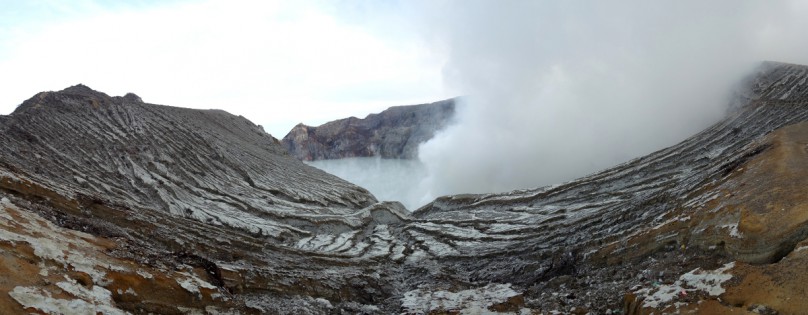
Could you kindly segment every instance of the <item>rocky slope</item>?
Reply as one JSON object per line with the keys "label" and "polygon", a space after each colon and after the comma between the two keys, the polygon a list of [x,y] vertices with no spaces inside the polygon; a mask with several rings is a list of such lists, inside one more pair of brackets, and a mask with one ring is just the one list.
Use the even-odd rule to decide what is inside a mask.
{"label": "rocky slope", "polygon": [[664,312],[806,314],[805,270],[808,262],[808,200],[803,192],[808,170],[808,67],[767,62],[746,80],[727,119],[675,146],[565,184],[499,194],[446,196],[408,214],[397,203],[379,203],[362,189],[311,168],[285,154],[278,143],[247,120],[218,111],[202,111],[145,104],[136,96],[110,97],[82,86],[39,94],[0,120],[0,241],[0,310],[3,314],[46,313],[154,313],[383,314],[508,313],[647,314]]}
{"label": "rocky slope", "polygon": [[[23,277],[36,278],[49,265],[59,266],[55,277],[62,277],[60,270],[78,270],[93,277],[87,287],[112,297],[115,306],[127,311],[177,312],[182,307],[205,307],[206,302],[229,307],[232,293],[243,293],[236,309],[249,311],[247,298],[251,293],[276,290],[290,296],[298,286],[326,291],[347,296],[354,294],[350,287],[340,291],[349,281],[340,278],[365,277],[363,267],[336,262],[311,263],[311,256],[289,247],[289,243],[316,233],[358,230],[380,222],[396,222],[407,213],[396,204],[380,204],[365,190],[302,163],[287,155],[277,141],[248,120],[219,111],[203,111],[147,104],[134,95],[113,98],[80,85],[57,92],[43,92],[26,101],[10,115],[0,118],[0,193],[7,216],[23,213],[32,224],[46,219],[55,224],[46,228],[62,231],[66,228],[89,233],[104,240],[87,237],[90,243],[102,243],[105,247],[86,246],[90,254],[73,253],[70,243],[60,243],[59,235],[32,232],[16,223],[6,229],[10,236],[1,238],[14,248],[22,241],[35,249],[33,255],[45,262]],[[139,269],[106,265],[107,257],[166,275],[158,281],[138,273]],[[62,254],[91,257],[82,268]],[[135,292],[129,295],[117,293],[117,277]],[[40,300],[56,295],[36,290]],[[137,298],[151,293],[160,294],[161,299]],[[52,245],[41,254],[37,249],[43,243]],[[338,272],[339,276],[329,276],[317,269]],[[16,289],[20,284],[12,281],[6,289]],[[38,289],[50,280],[44,279],[36,283]],[[204,280],[184,280],[196,274]],[[175,276],[177,271],[189,274],[184,278]],[[18,260],[32,258],[12,253]],[[187,290],[172,295],[180,287]],[[74,293],[70,298],[82,298]]]}
{"label": "rocky slope", "polygon": [[327,159],[337,159],[351,157],[364,157],[379,156],[383,158],[408,159],[417,157],[417,149],[420,144],[432,138],[436,132],[447,125],[454,113],[455,98],[428,104],[392,107],[378,114],[371,114],[363,119],[352,117],[329,122],[317,127],[308,126],[301,123],[294,127],[282,140],[284,147],[296,158],[307,161]]}

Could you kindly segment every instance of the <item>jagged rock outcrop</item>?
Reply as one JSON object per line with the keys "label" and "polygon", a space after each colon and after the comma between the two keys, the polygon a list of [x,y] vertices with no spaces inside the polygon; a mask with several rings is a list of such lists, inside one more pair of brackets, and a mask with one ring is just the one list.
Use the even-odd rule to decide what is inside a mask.
{"label": "jagged rock outcrop", "polygon": [[146,104],[132,97],[110,97],[82,86],[38,94],[0,122],[0,171],[0,272],[18,271],[0,280],[0,313],[55,312],[75,304],[110,313],[277,313],[300,314],[432,314],[481,311],[521,313],[623,313],[634,314],[695,312],[705,314],[751,312],[805,314],[805,263],[808,258],[808,201],[804,194],[808,136],[808,67],[766,62],[745,84],[726,119],[677,145],[583,178],[555,186],[496,194],[445,196],[408,215],[397,203],[379,203],[362,189],[311,168],[284,153],[281,146],[249,121],[220,111],[203,111]]}
{"label": "jagged rock outcrop", "polygon": [[363,119],[352,117],[334,121],[315,127],[299,124],[292,129],[282,140],[283,144],[292,156],[305,161],[354,157],[366,157],[379,156],[383,158],[406,159],[416,158],[419,145],[433,137],[435,133],[445,127],[453,116],[455,108],[455,98],[428,104],[401,106],[394,106],[378,114],[371,114]]}

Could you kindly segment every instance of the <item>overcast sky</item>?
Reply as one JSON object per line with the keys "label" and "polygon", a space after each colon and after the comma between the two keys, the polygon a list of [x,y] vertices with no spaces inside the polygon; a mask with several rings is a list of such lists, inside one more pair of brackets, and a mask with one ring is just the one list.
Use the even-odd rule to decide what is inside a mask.
{"label": "overcast sky", "polygon": [[58,90],[80,83],[114,96],[134,92],[150,103],[197,108],[216,108],[247,117],[275,136],[282,137],[298,122],[316,125],[335,119],[378,112],[390,106],[430,102],[454,96],[451,90],[443,88],[441,70],[444,62],[439,51],[427,46],[420,31],[413,28],[411,14],[397,1],[218,1],[122,1],[0,0],[0,114],[7,114],[26,99],[41,91]]}

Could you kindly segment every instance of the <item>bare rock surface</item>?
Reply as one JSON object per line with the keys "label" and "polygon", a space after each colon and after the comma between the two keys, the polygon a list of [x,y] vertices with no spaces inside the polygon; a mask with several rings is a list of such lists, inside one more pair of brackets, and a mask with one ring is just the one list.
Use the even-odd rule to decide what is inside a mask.
{"label": "bare rock surface", "polygon": [[433,137],[435,133],[448,125],[455,111],[455,98],[428,104],[392,107],[378,114],[371,114],[363,119],[352,117],[329,122],[320,126],[308,126],[301,123],[294,127],[282,140],[284,147],[296,158],[307,161],[353,157],[364,157],[379,156],[383,158],[408,159],[416,158],[418,146]]}
{"label": "bare rock surface", "polygon": [[[203,111],[142,103],[138,96],[112,97],[79,85],[57,92],[43,92],[26,101],[0,123],[0,189],[2,196],[21,211],[31,211],[65,228],[74,229],[109,239],[116,245],[108,251],[116,257],[163,270],[201,268],[208,271],[207,283],[215,285],[220,294],[245,292],[239,304],[242,310],[259,309],[246,307],[251,293],[275,290],[285,295],[326,296],[335,300],[357,294],[346,279],[365,279],[370,273],[364,267],[346,264],[338,258],[325,258],[323,263],[311,262],[318,259],[295,248],[297,240],[317,234],[370,230],[379,222],[396,223],[409,216],[399,204],[379,203],[365,190],[319,170],[306,166],[286,153],[276,140],[248,120],[217,110]],[[322,294],[308,294],[309,289],[322,291]],[[115,300],[117,307],[129,304]]]}
{"label": "bare rock surface", "polygon": [[12,115],[0,117],[0,252],[0,301],[2,314],[71,313],[63,308],[78,305],[103,313],[382,314],[510,313],[635,314],[694,312],[704,314],[804,314],[808,223],[804,190],[808,157],[808,67],[765,62],[740,90],[726,119],[677,145],[565,184],[496,194],[445,196],[409,214],[397,203],[379,202],[363,189],[312,168],[285,153],[279,142],[245,119],[219,111],[203,111],[147,104],[135,95],[111,97],[83,86],[39,94],[22,104]]}

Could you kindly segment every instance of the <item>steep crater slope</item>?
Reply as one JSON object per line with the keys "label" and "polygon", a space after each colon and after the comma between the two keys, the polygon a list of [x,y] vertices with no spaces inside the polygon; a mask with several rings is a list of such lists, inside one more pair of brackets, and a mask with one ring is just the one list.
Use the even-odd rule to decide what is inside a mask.
{"label": "steep crater slope", "polygon": [[[184,313],[201,312],[437,314],[459,312],[651,313],[696,311],[704,314],[750,312],[804,313],[804,262],[808,259],[804,188],[808,107],[808,67],[766,62],[745,83],[726,119],[677,145],[566,184],[507,193],[442,197],[409,215],[394,203],[378,203],[364,190],[310,168],[286,154],[274,140],[246,120],[218,111],[201,111],[144,104],[136,96],[110,97],[80,86],[36,95],[10,116],[0,117],[0,142],[5,148],[0,159],[0,216],[8,220],[0,225],[0,270],[25,269],[27,277],[16,277],[0,282],[0,310],[15,314],[49,305],[86,302],[101,308],[132,312]],[[146,292],[177,292],[156,298]],[[92,259],[76,258],[75,250]]]}
{"label": "steep crater slope", "polygon": [[418,146],[433,137],[436,132],[447,126],[454,113],[456,98],[427,104],[392,107],[377,114],[371,114],[362,120],[354,117],[333,121],[316,127],[299,124],[292,129],[282,140],[284,147],[296,158],[307,161],[353,157],[364,157],[379,156],[383,158],[406,159],[416,158]]}
{"label": "steep crater slope", "polygon": [[[260,309],[246,307],[248,294],[273,290],[296,297],[296,290],[322,290],[330,293],[310,295],[347,298],[358,291],[349,287],[342,289],[351,277],[363,278],[367,271],[338,262],[312,262],[310,255],[289,248],[289,243],[317,232],[336,233],[374,227],[376,221],[398,222],[408,214],[397,204],[378,204],[373,196],[364,189],[301,163],[287,154],[276,140],[245,119],[217,110],[196,110],[147,104],[133,94],[115,98],[79,85],[57,92],[43,92],[24,102],[11,115],[0,117],[0,196],[9,215],[22,211],[33,212],[31,222],[44,218],[63,228],[74,229],[108,239],[103,250],[92,250],[83,273],[101,275],[82,282],[92,288],[93,284],[105,284],[117,306],[133,311],[132,307],[164,313],[178,312],[177,307],[191,307],[200,287],[214,289],[198,299],[245,311]],[[134,272],[125,276],[135,292],[128,295],[117,292],[103,257],[111,254],[113,259],[123,260],[168,274],[175,270],[196,270],[202,280],[168,279],[191,293],[189,303],[181,302],[184,294],[136,303],[146,291],[171,292],[172,286]],[[10,226],[3,240],[14,244],[21,240],[36,248],[45,243],[53,245],[48,251],[69,251],[74,246],[44,237],[26,237],[27,232]],[[78,269],[77,264],[36,250],[33,254],[49,264],[61,266],[66,270]],[[41,300],[50,295],[47,291],[35,291]],[[232,302],[234,293],[241,293],[240,301]],[[317,271],[337,272],[337,277]]]}
{"label": "steep crater slope", "polygon": [[3,160],[18,173],[27,175],[27,179],[70,196],[74,195],[101,196],[109,202],[164,210],[170,214],[213,224],[239,228],[254,233],[276,237],[294,231],[280,222],[285,220],[306,218],[316,221],[328,216],[337,220],[377,201],[367,191],[312,168],[304,167],[283,153],[277,141],[247,119],[216,110],[195,110],[147,104],[132,94],[122,97],[111,97],[79,85],[57,92],[43,92],[26,101],[13,112],[2,125]]}

